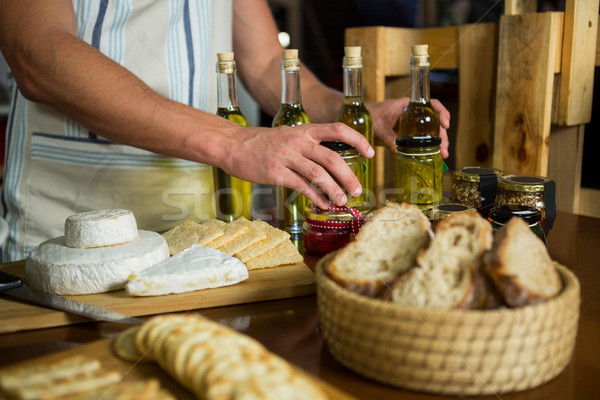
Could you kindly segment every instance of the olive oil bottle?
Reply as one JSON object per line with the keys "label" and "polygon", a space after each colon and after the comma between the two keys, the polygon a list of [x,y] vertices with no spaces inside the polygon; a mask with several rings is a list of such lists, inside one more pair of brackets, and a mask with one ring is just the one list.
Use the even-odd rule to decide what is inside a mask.
{"label": "olive oil bottle", "polygon": [[439,116],[433,107],[430,101],[429,73],[430,69],[430,57],[428,53],[428,44],[416,45],[412,47],[412,54],[410,59],[411,71],[411,92],[409,104],[404,110],[400,118],[398,136],[421,136],[432,135],[439,136],[440,126]]}
{"label": "olive oil bottle", "polygon": [[430,59],[427,45],[414,45],[412,49],[412,54],[410,59],[411,71],[411,94],[409,103],[400,116],[398,136],[396,140],[397,152],[395,163],[396,201],[414,204],[418,206],[426,213],[429,208],[438,205],[442,200],[442,177],[445,166],[440,151],[441,139],[439,135],[440,129],[439,115],[431,105],[429,91],[429,81]]}
{"label": "olive oil bottle", "polygon": [[[252,183],[229,175],[216,166],[213,170],[213,176],[215,188],[215,197],[217,218],[229,222],[241,216],[252,220]],[[217,90],[218,102],[216,115],[223,117],[241,126],[249,126],[249,122],[242,113],[238,105],[236,85],[236,65],[233,52],[217,53]]]}
{"label": "olive oil bottle", "polygon": [[[286,49],[282,51],[281,69],[282,87],[281,106],[278,112],[275,116],[272,122],[272,127],[284,126],[295,126],[312,122],[303,108],[301,99],[300,80],[300,62],[297,49]],[[279,228],[285,230],[291,234],[301,234],[303,227],[303,215],[306,199],[303,195],[291,189],[281,186],[277,186],[277,201]]]}
{"label": "olive oil bottle", "polygon": [[[336,122],[341,122],[351,127],[366,137],[370,144],[374,146],[374,139],[373,120],[371,114],[364,105],[362,85],[362,71],[363,65],[360,46],[348,46],[344,48],[345,54],[342,65],[343,73],[344,102],[336,117]],[[362,206],[371,205],[375,204],[373,189],[374,173],[374,159],[363,158],[364,168],[364,183],[362,180],[363,192],[359,199],[350,199],[348,202],[353,204],[360,202]]]}

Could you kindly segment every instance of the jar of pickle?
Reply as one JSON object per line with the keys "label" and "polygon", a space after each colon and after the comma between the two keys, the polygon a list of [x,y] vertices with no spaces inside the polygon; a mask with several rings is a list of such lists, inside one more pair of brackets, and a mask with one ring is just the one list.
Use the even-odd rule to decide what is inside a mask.
{"label": "jar of pickle", "polygon": [[499,170],[492,168],[486,168],[474,166],[463,168],[454,172],[453,175],[454,180],[449,199],[450,202],[468,205],[476,209],[486,218],[489,214],[489,210],[494,204],[497,190],[498,178],[501,174]]}
{"label": "jar of pickle", "polygon": [[478,212],[475,208],[469,205],[457,203],[443,203],[429,209],[427,212],[428,217],[434,226],[440,221],[454,213],[469,212]]}
{"label": "jar of pickle", "polygon": [[303,227],[304,248],[307,253],[320,256],[342,248],[352,241],[364,222],[367,210],[360,211],[354,208],[346,206],[339,207],[332,204],[329,209],[325,210],[319,208],[312,204],[306,207],[304,215],[305,219]]}
{"label": "jar of pickle", "polygon": [[414,204],[420,207],[425,213],[430,208],[440,203],[443,195],[442,183],[443,161],[440,151],[441,137],[432,135],[424,135],[422,136],[401,136],[396,138],[397,152],[395,163],[395,201]]}
{"label": "jar of pickle", "polygon": [[548,178],[539,176],[506,175],[501,177],[498,182],[498,189],[495,202],[493,207],[506,206],[526,206],[533,207],[539,210],[541,214],[541,219],[540,223],[546,233],[551,229],[556,216],[555,195],[555,182]]}
{"label": "jar of pickle", "polygon": [[[357,178],[363,189],[363,192],[357,197],[352,197],[348,196],[347,206],[352,207],[357,207],[361,208],[366,206],[367,193],[364,191],[367,189],[366,184],[366,169],[367,167],[363,157],[355,148],[347,144],[337,141],[332,142],[322,142],[319,144],[336,152],[341,156]],[[343,187],[336,178],[332,176],[338,185],[343,188]],[[344,191],[347,195],[349,194],[345,191]]]}
{"label": "jar of pickle", "polygon": [[495,231],[499,229],[513,217],[518,217],[522,219],[527,223],[534,234],[543,241],[547,247],[547,242],[545,234],[541,224],[542,215],[540,210],[533,207],[521,205],[504,205],[502,206],[494,207],[491,209],[489,218]]}

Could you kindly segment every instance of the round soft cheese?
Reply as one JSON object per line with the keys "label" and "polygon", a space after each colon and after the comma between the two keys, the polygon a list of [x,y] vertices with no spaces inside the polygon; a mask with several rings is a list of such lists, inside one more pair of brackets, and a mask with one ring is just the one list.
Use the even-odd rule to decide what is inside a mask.
{"label": "round soft cheese", "polygon": [[91,211],[76,214],[68,217],[65,221],[65,242],[68,247],[79,248],[92,248],[118,245],[138,239],[138,232],[136,220],[132,212],[128,210],[120,209],[110,209],[108,210]]}
{"label": "round soft cheese", "polygon": [[139,230],[137,240],[114,246],[84,249],[72,248],[66,245],[64,236],[49,240],[40,244],[29,253],[25,266],[26,280],[29,285],[51,293],[66,295],[100,293],[124,288],[129,276],[133,273],[142,271],[168,258],[169,254],[168,246],[165,239],[159,234],[154,232]]}

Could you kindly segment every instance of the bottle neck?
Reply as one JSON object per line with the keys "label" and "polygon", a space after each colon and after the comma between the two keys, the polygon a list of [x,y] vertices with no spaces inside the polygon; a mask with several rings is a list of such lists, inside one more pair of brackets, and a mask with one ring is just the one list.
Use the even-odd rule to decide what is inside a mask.
{"label": "bottle neck", "polygon": [[301,104],[300,77],[300,70],[288,70],[283,67],[281,71],[282,81],[282,91],[281,100],[282,104]]}
{"label": "bottle neck", "polygon": [[362,68],[343,68],[343,89],[346,103],[350,102],[351,103],[363,102],[362,83]]}
{"label": "bottle neck", "polygon": [[411,80],[412,80],[410,101],[424,104],[429,103],[430,99],[429,72],[430,68],[429,63],[423,64],[417,64],[411,62]]}
{"label": "bottle neck", "polygon": [[234,73],[225,73],[217,72],[217,88],[218,104],[218,108],[234,108],[239,106],[238,103],[236,87],[236,79]]}

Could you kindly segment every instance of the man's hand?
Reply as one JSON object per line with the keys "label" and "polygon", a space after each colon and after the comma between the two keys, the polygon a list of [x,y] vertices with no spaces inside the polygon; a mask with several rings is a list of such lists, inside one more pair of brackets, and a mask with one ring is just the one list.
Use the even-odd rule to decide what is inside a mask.
{"label": "man's hand", "polygon": [[[386,100],[382,102],[373,102],[365,103],[373,117],[375,134],[385,145],[389,149],[395,153],[397,148],[395,142],[397,135],[395,129],[401,114],[409,103],[409,97],[402,97],[404,98]],[[445,158],[449,157],[448,147],[449,145],[447,131],[450,125],[450,112],[436,99],[432,99],[431,102],[434,108],[438,113],[440,117],[440,137],[442,138],[441,151],[441,155]]]}
{"label": "man's hand", "polygon": [[243,179],[259,183],[281,185],[291,188],[299,192],[324,209],[329,208],[329,200],[324,196],[323,192],[337,205],[344,205],[348,198],[329,173],[333,174],[351,196],[359,196],[363,189],[354,174],[339,154],[319,144],[320,142],[337,140],[351,145],[367,158],[373,157],[374,151],[364,136],[340,122],[331,124],[305,124],[294,127],[283,126],[275,128],[244,128],[232,126],[227,140],[231,142],[228,157],[221,157],[222,162],[219,166],[228,173]]}

